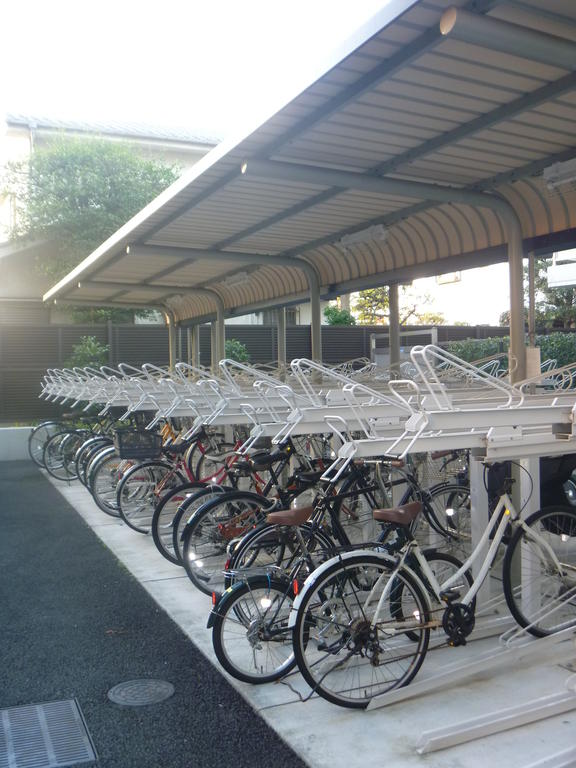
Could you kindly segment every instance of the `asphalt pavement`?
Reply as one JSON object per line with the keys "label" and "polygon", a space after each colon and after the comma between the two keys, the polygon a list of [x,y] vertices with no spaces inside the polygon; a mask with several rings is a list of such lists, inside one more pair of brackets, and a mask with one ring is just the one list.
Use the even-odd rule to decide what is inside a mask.
{"label": "asphalt pavement", "polygon": [[[224,765],[228,768],[301,767],[305,764],[207,660],[31,462],[0,463],[0,709],[75,698],[79,703],[98,755],[97,765],[103,768],[210,768]],[[137,707],[120,706],[109,701],[106,693],[118,683],[142,678],[166,680],[175,686],[174,696],[160,703]]]}

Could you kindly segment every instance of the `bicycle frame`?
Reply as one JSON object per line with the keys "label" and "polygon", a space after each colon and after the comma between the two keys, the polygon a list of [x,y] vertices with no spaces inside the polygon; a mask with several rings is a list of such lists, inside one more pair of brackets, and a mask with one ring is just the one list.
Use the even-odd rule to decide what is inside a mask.
{"label": "bicycle frame", "polygon": [[[480,590],[494,562],[498,548],[503,538],[508,525],[520,525],[532,538],[554,561],[559,569],[560,563],[549,544],[528,528],[516,510],[509,495],[505,493],[500,496],[489,523],[474,550],[458,571],[440,585],[419,547],[415,542],[411,542],[402,553],[395,566],[395,573],[404,568],[416,579],[424,594],[429,598],[431,594],[438,602],[442,602],[442,594],[458,583],[473,564],[477,562],[490,536],[494,533],[494,538],[483,560],[477,575],[469,589],[459,602],[469,606]],[[390,597],[393,579],[389,580],[379,599],[372,623],[372,629],[376,626],[384,601]],[[380,578],[372,589],[365,603],[366,610],[379,586]],[[406,563],[409,554],[413,555],[419,564],[416,570]],[[423,576],[429,586],[424,583]]]}

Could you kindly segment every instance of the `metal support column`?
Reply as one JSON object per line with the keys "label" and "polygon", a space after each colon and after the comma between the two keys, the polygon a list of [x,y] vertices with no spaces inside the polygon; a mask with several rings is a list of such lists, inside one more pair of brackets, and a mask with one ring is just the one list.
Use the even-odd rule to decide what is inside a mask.
{"label": "metal support column", "polygon": [[523,264],[522,235],[519,222],[516,216],[503,216],[507,221],[509,273],[510,287],[510,346],[509,350],[510,358],[510,382],[514,383],[526,378],[526,360],[523,281]]}
{"label": "metal support column", "polygon": [[176,324],[174,316],[172,312],[165,310],[166,314],[166,320],[168,327],[169,355],[169,366],[170,370],[173,370],[175,365],[177,352],[176,347]]}
{"label": "metal support column", "polygon": [[276,313],[277,325],[277,356],[278,366],[281,372],[286,368],[287,359],[286,358],[286,312],[285,308],[279,308]]}
{"label": "metal support column", "polygon": [[389,322],[390,334],[389,338],[390,360],[390,374],[391,378],[398,378],[400,369],[400,332],[398,283],[389,284]]}
{"label": "metal support column", "polygon": [[217,348],[218,343],[217,336],[217,321],[215,320],[211,322],[210,327],[211,353],[211,367],[212,371],[216,371],[220,358],[219,352]]}
{"label": "metal support column", "polygon": [[311,354],[312,360],[321,363],[322,361],[321,322],[321,312],[320,293],[318,281],[310,281],[311,324]]}
{"label": "metal support column", "polygon": [[219,307],[215,324],[216,328],[216,348],[218,352],[218,358],[217,363],[221,360],[225,358],[225,330],[224,313],[223,309]]}
{"label": "metal support column", "polygon": [[200,334],[198,325],[195,325],[187,329],[187,358],[189,364],[195,367],[200,367],[200,349],[199,340]]}
{"label": "metal support column", "polygon": [[535,344],[535,257],[533,252],[529,252],[528,258],[529,300],[529,315],[528,319],[529,341],[529,345],[534,348]]}

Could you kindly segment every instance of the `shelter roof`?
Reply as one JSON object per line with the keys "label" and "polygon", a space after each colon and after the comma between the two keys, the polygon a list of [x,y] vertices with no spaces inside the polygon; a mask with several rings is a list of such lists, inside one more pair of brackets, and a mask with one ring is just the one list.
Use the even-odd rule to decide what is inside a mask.
{"label": "shelter roof", "polygon": [[253,130],[212,150],[181,178],[105,242],[45,295],[45,299],[105,304],[166,304],[179,321],[199,322],[211,318],[220,305],[228,316],[260,307],[285,304],[305,297],[312,269],[326,298],[366,287],[491,263],[505,259],[506,209],[519,219],[525,248],[547,252],[576,242],[576,186],[570,181],[556,185],[547,168],[576,158],[576,2],[565,0],[393,0],[334,54],[321,73]]}
{"label": "shelter roof", "polygon": [[10,126],[24,127],[30,130],[51,131],[91,134],[160,141],[169,141],[214,146],[220,142],[220,138],[213,136],[207,136],[183,127],[172,127],[156,125],[133,121],[107,120],[90,120],[68,119],[59,117],[9,113],[5,117],[6,124]]}

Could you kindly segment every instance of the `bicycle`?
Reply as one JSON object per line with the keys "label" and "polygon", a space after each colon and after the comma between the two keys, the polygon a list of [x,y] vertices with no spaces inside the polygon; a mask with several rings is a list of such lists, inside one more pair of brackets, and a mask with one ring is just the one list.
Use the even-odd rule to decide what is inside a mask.
{"label": "bicycle", "polygon": [[[207,627],[212,629],[213,648],[220,663],[227,672],[241,681],[256,684],[274,681],[288,674],[296,664],[292,640],[292,632],[288,622],[294,601],[308,574],[334,554],[337,544],[316,525],[308,523],[309,508],[272,511],[266,519],[271,530],[277,532],[288,541],[297,543],[289,562],[283,562],[281,567],[269,564],[264,567],[245,566],[239,571],[228,565],[227,575],[230,585],[215,602]],[[425,550],[424,555],[429,566],[438,578],[445,578],[447,573],[454,574],[462,565],[453,555],[432,550]],[[379,538],[385,541],[389,531],[383,531]],[[464,578],[471,585],[471,576],[467,571]]]}
{"label": "bicycle", "polygon": [[[512,482],[508,479],[501,492],[492,517],[475,549],[459,570],[441,582],[429,567],[410,529],[420,513],[420,504],[376,511],[375,516],[398,536],[397,552],[367,550],[339,554],[322,565],[308,577],[290,615],[295,655],[299,669],[312,690],[333,703],[350,708],[365,708],[373,697],[408,684],[420,669],[428,650],[431,630],[443,630],[452,646],[464,644],[476,625],[473,602],[495,560],[500,544],[507,539],[502,567],[504,596],[510,612],[520,627],[538,638],[576,625],[576,512],[571,508],[559,506],[544,508],[522,520],[509,495]],[[463,574],[475,563],[479,564],[478,574],[470,586],[462,582]],[[482,560],[482,553],[491,538],[488,551]]]}

